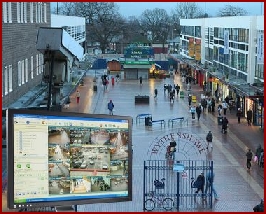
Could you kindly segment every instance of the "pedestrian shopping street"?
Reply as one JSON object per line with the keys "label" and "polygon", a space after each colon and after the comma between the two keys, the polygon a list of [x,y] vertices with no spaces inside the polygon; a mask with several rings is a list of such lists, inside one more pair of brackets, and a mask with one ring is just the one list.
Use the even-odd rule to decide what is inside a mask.
{"label": "pedestrian shopping street", "polygon": [[[213,150],[205,150],[200,153],[200,158],[205,158],[214,162],[215,181],[215,186],[220,200],[214,202],[212,210],[216,212],[223,211],[252,212],[254,206],[260,202],[260,199],[264,197],[264,168],[259,168],[257,164],[252,162],[251,170],[247,172],[246,165],[246,152],[249,147],[254,154],[259,143],[263,146],[264,142],[263,131],[259,126],[248,126],[245,118],[241,118],[241,124],[237,123],[236,111],[228,112],[226,116],[229,121],[227,134],[222,134],[221,127],[217,121],[217,110],[213,113],[203,112],[198,122],[197,118],[193,120],[189,111],[186,87],[185,83],[182,83],[180,75],[178,74],[165,79],[153,79],[143,80],[142,85],[136,80],[128,80],[122,79],[112,85],[111,80],[105,92],[99,76],[96,83],[93,82],[94,75],[94,71],[88,71],[84,79],[84,86],[79,86],[78,89],[81,95],[79,104],[76,103],[75,91],[70,97],[71,102],[68,108],[63,111],[99,114],[108,114],[107,104],[111,99],[114,104],[114,115],[132,116],[133,120],[133,175],[132,187],[133,189],[133,201],[131,202],[100,204],[94,204],[78,206],[78,211],[122,211],[126,212],[131,211],[143,211],[143,165],[145,160],[165,160],[165,156],[166,146],[157,147],[156,153],[152,152],[157,140],[168,134],[180,132],[184,133],[188,133],[202,140],[201,143],[205,145],[206,143],[205,137],[210,129],[213,134]],[[184,160],[191,159],[197,155],[199,155],[195,149],[185,142],[176,154],[176,159]],[[173,103],[170,103],[168,93],[164,93],[164,84],[169,84],[173,85],[178,83],[181,87],[180,91],[184,91],[184,98],[175,97]],[[151,114],[153,120],[165,120],[166,124],[155,123],[150,127],[144,126],[144,120],[136,121],[137,114]],[[197,85],[192,84],[190,93],[197,98],[197,102],[192,104],[198,104],[203,90]],[[135,104],[135,95],[149,96],[149,104]],[[168,120],[179,117],[184,117],[182,124],[176,123],[172,125],[168,124]],[[154,100],[154,89],[158,88],[158,96]],[[97,85],[97,91],[92,90],[95,84]]]}

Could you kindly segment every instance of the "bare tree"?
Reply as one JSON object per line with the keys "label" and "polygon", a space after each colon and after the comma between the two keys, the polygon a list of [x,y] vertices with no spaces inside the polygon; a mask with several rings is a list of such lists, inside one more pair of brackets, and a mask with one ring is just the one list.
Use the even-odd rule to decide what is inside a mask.
{"label": "bare tree", "polygon": [[166,11],[167,10],[156,8],[152,10],[148,9],[143,12],[140,17],[140,23],[142,28],[145,33],[149,31],[152,33],[152,42],[160,42],[164,44],[165,44],[169,35],[170,27],[170,18]]}
{"label": "bare tree", "polygon": [[186,2],[182,3],[177,3],[177,5],[173,12],[174,15],[179,19],[191,19],[196,18],[204,16],[203,15],[202,9],[194,2]]}
{"label": "bare tree", "polygon": [[[104,54],[110,42],[112,42],[120,33],[121,26],[124,25],[125,21],[121,16],[118,11],[119,10],[118,6],[114,3],[110,2],[79,2],[75,3],[63,3],[61,7],[62,7],[62,13],[67,15],[69,14],[77,16],[84,17],[86,20],[87,42],[100,42],[100,48]],[[72,10],[70,7],[71,4]]]}
{"label": "bare tree", "polygon": [[248,15],[248,12],[242,8],[237,6],[227,5],[224,6],[226,7],[221,8],[218,13],[217,16],[223,16],[221,17],[228,16],[243,16]]}

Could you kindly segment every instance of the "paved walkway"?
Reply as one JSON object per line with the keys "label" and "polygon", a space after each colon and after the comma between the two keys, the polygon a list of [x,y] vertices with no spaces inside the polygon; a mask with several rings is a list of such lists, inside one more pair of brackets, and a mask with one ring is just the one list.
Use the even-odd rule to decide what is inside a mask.
{"label": "paved walkway", "polygon": [[[100,114],[108,114],[107,104],[111,98],[114,103],[114,114],[132,116],[134,120],[133,129],[133,143],[134,147],[133,162],[133,201],[129,202],[110,204],[95,204],[78,206],[78,211],[136,211],[142,211],[143,187],[143,161],[152,157],[149,152],[152,144],[155,138],[180,129],[185,130],[198,136],[199,138],[204,139],[208,131],[212,130],[214,136],[213,151],[208,153],[206,158],[214,161],[214,170],[216,174],[215,182],[217,191],[219,195],[219,200],[215,202],[212,211],[227,211],[250,212],[255,205],[264,197],[264,170],[253,164],[250,173],[246,169],[246,157],[245,155],[247,148],[251,148],[253,152],[260,143],[262,146],[264,141],[263,130],[256,126],[248,126],[244,118],[239,125],[234,112],[226,114],[229,121],[229,128],[227,134],[221,134],[221,127],[217,123],[217,113],[203,113],[199,121],[192,120],[188,109],[187,92],[185,92],[185,98],[175,98],[175,103],[170,103],[167,94],[164,94],[163,87],[164,83],[168,84],[179,83],[181,90],[186,87],[182,85],[179,75],[163,80],[156,79],[144,80],[141,86],[137,80],[121,80],[113,86],[109,84],[108,89],[104,91],[99,78],[96,83],[98,87],[97,92],[93,91],[93,76],[87,75],[84,79],[85,85],[77,87],[81,94],[81,100],[79,104],[76,103],[75,92],[70,96],[71,102],[69,108],[63,111],[69,111]],[[134,123],[136,116],[142,113],[148,113],[152,114],[154,120],[163,119],[167,120],[171,118],[184,116],[187,120],[183,127],[175,126],[173,128],[168,126],[162,127],[158,124],[155,124],[151,127],[145,127],[143,122],[139,124]],[[135,105],[134,98],[137,95],[150,95],[150,104],[145,104]],[[197,96],[198,101],[202,92],[198,85],[192,85],[192,94]],[[155,87],[159,90],[157,99],[153,99]],[[155,158],[164,159],[164,149]]]}

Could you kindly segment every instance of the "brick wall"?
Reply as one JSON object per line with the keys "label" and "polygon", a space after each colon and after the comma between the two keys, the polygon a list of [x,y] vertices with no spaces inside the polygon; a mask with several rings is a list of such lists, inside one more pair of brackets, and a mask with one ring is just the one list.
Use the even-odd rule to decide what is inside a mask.
{"label": "brick wall", "polygon": [[[12,3],[12,23],[4,23],[2,18],[2,91],[5,87],[5,78],[4,67],[7,66],[12,65],[12,69],[13,73],[12,79],[13,91],[7,94],[3,93],[2,102],[2,108],[5,108],[16,101],[19,98],[41,82],[42,74],[36,75],[36,55],[41,53],[36,50],[36,45],[37,35],[39,27],[50,27],[51,20],[50,19],[50,3],[46,2],[47,22],[45,23],[36,23],[36,6],[37,2],[33,2],[33,23],[30,22],[30,3],[26,3],[27,9],[27,23],[17,23],[17,3]],[[18,61],[24,60],[27,58],[28,60],[28,82],[18,87]],[[31,56],[33,56],[33,73],[34,71],[33,79],[31,79]]]}

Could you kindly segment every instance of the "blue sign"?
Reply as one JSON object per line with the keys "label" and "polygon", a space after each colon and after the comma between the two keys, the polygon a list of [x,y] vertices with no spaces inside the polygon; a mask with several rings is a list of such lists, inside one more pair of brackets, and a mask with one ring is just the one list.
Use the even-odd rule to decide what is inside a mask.
{"label": "blue sign", "polygon": [[183,172],[184,170],[184,165],[180,163],[177,163],[173,165],[173,171],[176,172]]}

